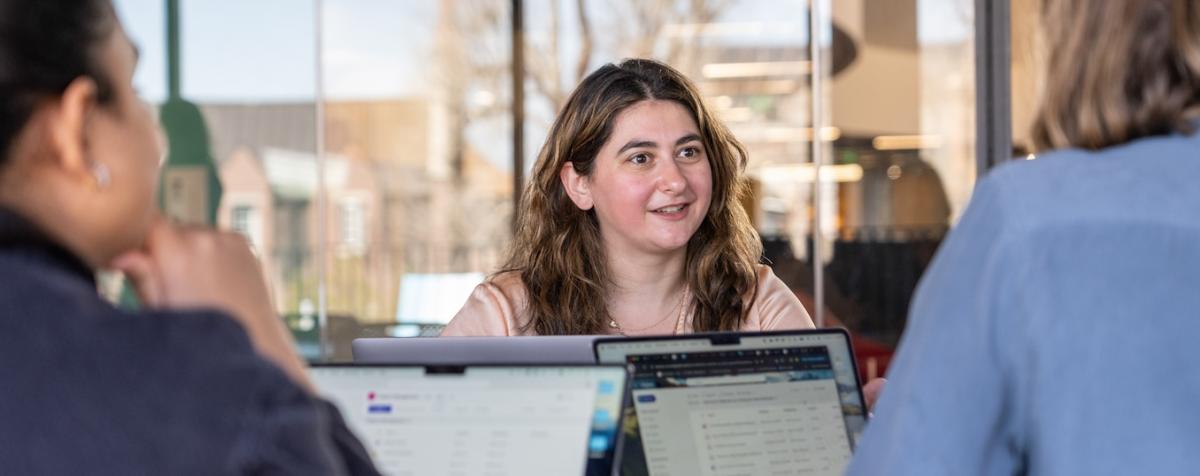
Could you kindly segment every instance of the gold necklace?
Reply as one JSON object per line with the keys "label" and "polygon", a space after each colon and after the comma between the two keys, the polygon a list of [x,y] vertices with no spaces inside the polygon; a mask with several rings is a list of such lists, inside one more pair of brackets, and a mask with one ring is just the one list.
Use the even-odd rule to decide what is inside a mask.
{"label": "gold necklace", "polygon": [[676,314],[676,323],[674,333],[677,334],[682,331],[683,315],[686,308],[683,304],[689,294],[688,290],[686,286],[680,294],[680,298],[671,311],[658,321],[651,325],[640,329],[627,329],[621,326],[615,319],[610,316],[608,326],[621,335],[629,335],[625,332],[639,332],[656,327],[669,318],[672,314]]}

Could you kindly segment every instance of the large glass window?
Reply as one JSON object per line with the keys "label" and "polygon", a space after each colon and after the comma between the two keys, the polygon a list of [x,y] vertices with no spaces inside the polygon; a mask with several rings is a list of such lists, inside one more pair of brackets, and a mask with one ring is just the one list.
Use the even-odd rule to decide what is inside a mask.
{"label": "large glass window", "polygon": [[452,317],[474,286],[497,267],[511,234],[512,186],[511,68],[509,2],[496,0],[457,2],[367,2],[348,0],[325,0],[320,16],[324,119],[321,125],[327,164],[343,164],[338,176],[327,172],[325,184],[329,198],[339,211],[332,246],[323,247],[331,319],[352,322],[360,327],[330,327],[335,353],[343,358],[350,339],[361,336],[410,335],[435,331]]}
{"label": "large glass window", "polygon": [[[417,334],[449,319],[472,287],[497,266],[510,235],[512,183],[510,92],[509,1],[411,2],[329,0],[319,3],[276,0],[265,2],[117,0],[117,7],[144,54],[136,81],[148,100],[158,104],[173,147],[164,174],[163,208],[171,215],[245,233],[256,247],[280,312],[293,327],[307,356],[318,359],[318,318],[326,316],[327,358],[347,359],[351,339],[364,335]],[[170,55],[172,2],[177,6],[178,52]],[[170,64],[179,65],[178,91],[171,92]],[[458,300],[453,306],[424,301]]]}
{"label": "large glass window", "polygon": [[[666,61],[690,76],[749,150],[754,194],[747,204],[766,247],[766,259],[824,325],[847,325],[879,358],[864,365],[879,373],[903,328],[912,291],[934,251],[969,199],[975,176],[974,4],[971,0],[823,0],[817,6],[817,49],[810,44],[813,29],[808,0],[522,1],[524,50],[523,170],[514,170],[512,0],[411,1],[175,0],[115,0],[144,56],[136,80],[147,98],[156,103],[173,145],[164,178],[164,210],[247,234],[257,249],[280,312],[295,329],[303,351],[317,359],[321,317],[328,340],[323,358],[347,359],[353,337],[431,333],[454,314],[473,286],[498,267],[511,236],[514,173],[527,173],[558,107],[581,78],[604,63],[628,57],[651,57]],[[169,48],[171,18],[178,19],[179,51]],[[179,66],[178,89],[169,79],[170,64]]]}

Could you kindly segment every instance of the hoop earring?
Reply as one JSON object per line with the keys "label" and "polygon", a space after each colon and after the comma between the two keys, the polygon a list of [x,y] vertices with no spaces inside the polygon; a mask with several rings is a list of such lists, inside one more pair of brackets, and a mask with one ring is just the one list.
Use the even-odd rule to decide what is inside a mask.
{"label": "hoop earring", "polygon": [[111,181],[111,175],[108,167],[103,164],[98,163],[92,166],[92,173],[95,179],[97,186],[101,189],[107,188]]}

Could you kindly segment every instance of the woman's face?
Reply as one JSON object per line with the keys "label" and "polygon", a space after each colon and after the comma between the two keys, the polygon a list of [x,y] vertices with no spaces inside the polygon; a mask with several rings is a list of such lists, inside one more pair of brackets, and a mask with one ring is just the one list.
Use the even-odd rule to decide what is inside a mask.
{"label": "woman's face", "polygon": [[140,244],[148,229],[156,209],[155,192],[157,188],[162,151],[157,123],[150,109],[138,96],[132,85],[133,76],[137,61],[137,52],[121,27],[117,26],[97,54],[102,69],[111,84],[112,100],[96,108],[90,120],[86,134],[90,160],[108,169],[110,181],[97,196],[96,212],[111,215],[114,226],[102,233],[111,239],[110,252],[119,253]]}
{"label": "woman's face", "polygon": [[[594,208],[606,247],[610,252],[660,254],[682,251],[705,218],[711,201],[712,181],[710,166],[697,125],[686,108],[673,101],[645,100],[627,108],[615,117],[610,138],[598,152],[590,177],[576,177],[572,198],[581,209]],[[567,174],[563,175],[568,188],[573,188]]]}

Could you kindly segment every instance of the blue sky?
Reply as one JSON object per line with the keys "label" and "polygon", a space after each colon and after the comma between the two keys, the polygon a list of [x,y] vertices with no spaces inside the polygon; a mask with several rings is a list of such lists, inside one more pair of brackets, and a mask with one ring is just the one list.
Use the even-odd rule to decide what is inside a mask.
{"label": "blue sky", "polygon": [[[182,17],[183,95],[198,102],[260,102],[310,100],[314,97],[316,72],[314,2],[310,0],[181,0]],[[423,93],[428,77],[438,0],[326,0],[323,7],[325,88],[327,98],[356,99],[410,96]],[[135,81],[147,100],[158,101],[165,97],[164,0],[114,0],[127,29],[144,53]],[[717,21],[730,23],[785,19],[771,35],[748,39],[756,42],[802,44],[806,31],[805,0],[740,0]],[[924,42],[956,40],[972,33],[955,15],[971,0],[920,0],[919,34]],[[526,0],[528,34],[533,37],[544,32],[546,0]],[[561,44],[563,55],[579,49],[575,42]],[[565,38],[572,38],[574,25],[564,21]],[[572,1],[562,0],[565,15],[574,10]]]}
{"label": "blue sky", "polygon": [[[185,0],[181,2],[182,84],[184,96],[197,101],[268,101],[312,100],[315,89],[316,46],[313,2],[301,0]],[[435,17],[436,2],[380,0],[325,1],[322,19],[324,23],[324,66],[326,95],[339,98],[394,97],[421,93],[407,89],[422,85],[423,60],[433,34],[429,19]],[[156,101],[166,96],[165,79],[164,10],[162,0],[115,0],[125,26],[144,54],[135,81],[145,98]]]}

